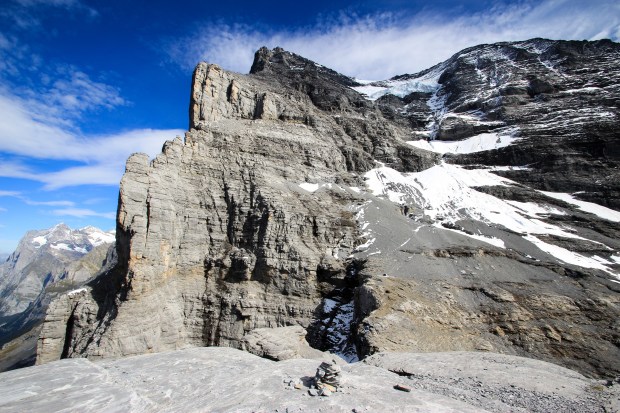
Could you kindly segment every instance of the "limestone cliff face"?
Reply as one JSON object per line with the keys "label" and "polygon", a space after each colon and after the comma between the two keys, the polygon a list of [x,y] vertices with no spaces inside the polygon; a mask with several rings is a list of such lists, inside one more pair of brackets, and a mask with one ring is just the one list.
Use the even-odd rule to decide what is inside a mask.
{"label": "limestone cliff face", "polygon": [[[618,45],[607,42],[554,42],[537,39],[527,42],[479,46],[463,52],[429,70],[363,86],[349,78],[282,49],[259,49],[249,75],[234,74],[203,62],[195,69],[190,99],[189,132],[167,143],[154,161],[139,153],[130,157],[120,190],[117,226],[118,265],[94,281],[87,290],[63,296],[50,306],[37,349],[39,363],[63,357],[111,357],[206,345],[245,347],[247,333],[258,328],[299,325],[306,328],[308,342],[318,349],[336,351],[351,361],[379,351],[492,351],[553,361],[591,375],[616,375],[620,372],[619,213],[613,209],[617,183],[617,130],[609,126],[618,122]],[[582,73],[592,73],[589,61],[605,62],[613,75],[587,82]],[[570,162],[591,167],[589,176],[578,168],[565,168],[563,179],[555,179]],[[599,137],[607,150],[594,151]],[[588,118],[579,104],[588,104]]]}
{"label": "limestone cliff face", "polygon": [[[360,178],[349,170],[354,166],[363,169],[370,167],[373,155],[349,137],[335,119],[315,109],[307,94],[280,88],[255,76],[250,77],[226,72],[214,65],[201,64],[195,69],[190,111],[190,130],[185,136],[166,143],[161,154],[151,161],[143,154],[130,156],[121,185],[117,223],[119,266],[96,283],[92,293],[65,297],[50,309],[47,328],[43,332],[38,347],[40,363],[55,357],[129,355],[196,345],[241,346],[243,335],[254,328],[299,325],[306,327],[315,319],[322,297],[345,277],[344,260],[359,242],[357,224],[349,206],[358,196],[348,187],[362,184]],[[359,117],[357,113],[343,107],[342,116]],[[402,163],[393,150],[394,163]],[[365,139],[376,139],[370,132]],[[324,185],[314,192],[318,182]]]}

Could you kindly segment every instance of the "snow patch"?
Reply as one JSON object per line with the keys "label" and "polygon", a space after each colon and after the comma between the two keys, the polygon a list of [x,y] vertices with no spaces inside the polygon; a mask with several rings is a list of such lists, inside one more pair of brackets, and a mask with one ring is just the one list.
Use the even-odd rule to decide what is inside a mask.
{"label": "snow patch", "polygon": [[513,136],[507,135],[501,135],[494,133],[484,133],[459,141],[440,141],[436,140],[430,141],[423,140],[411,141],[406,142],[415,147],[442,154],[448,153],[461,154],[467,154],[491,150],[509,146],[519,139]]}
{"label": "snow patch", "polygon": [[301,188],[309,192],[314,192],[319,189],[320,185],[318,184],[316,184],[304,182],[304,183],[297,184],[301,187]]}
{"label": "snow patch", "polygon": [[543,251],[553,256],[559,260],[566,263],[582,267],[602,270],[620,279],[620,276],[606,266],[614,264],[614,263],[597,256],[590,258],[558,246],[546,243],[542,241],[534,236],[528,235],[523,238],[531,242]]}
{"label": "snow patch", "polygon": [[[504,242],[500,239],[482,234],[473,234],[453,228],[445,227],[443,223],[455,223],[460,220],[470,219],[483,222],[490,226],[502,227],[522,235],[524,239],[563,262],[574,265],[602,270],[617,276],[608,266],[620,263],[620,257],[613,256],[608,260],[597,256],[588,257],[542,241],[534,235],[550,235],[566,238],[588,240],[573,233],[572,229],[548,223],[541,220],[550,214],[565,215],[563,211],[553,207],[530,202],[522,202],[503,200],[476,190],[472,187],[500,185],[504,186],[514,184],[511,180],[493,174],[490,169],[477,169],[469,170],[456,165],[442,163],[424,171],[415,173],[402,173],[384,166],[370,170],[364,176],[369,190],[373,195],[386,198],[398,204],[414,204],[423,209],[423,214],[435,222],[432,226],[455,232],[505,249]],[[620,221],[620,213],[592,203],[574,200],[572,195],[542,192],[550,196],[577,204],[583,209],[608,219]],[[375,239],[370,239],[365,245],[369,246]]]}
{"label": "snow patch", "polygon": [[85,288],[78,288],[80,289],[73,290],[68,292],[67,295],[70,297],[72,297],[78,294],[80,294],[87,291],[87,289]]}
{"label": "snow patch", "polygon": [[467,232],[455,230],[457,229],[447,228],[443,226],[439,223],[436,223],[432,226],[445,230],[452,231],[459,234],[493,245],[499,248],[505,249],[504,241],[498,238],[476,234],[472,234]]}
{"label": "snow patch", "polygon": [[578,200],[573,195],[566,193],[557,193],[555,192],[539,191],[549,197],[561,200],[576,206],[581,210],[598,216],[604,219],[615,222],[620,222],[620,212],[600,205],[599,204]]}
{"label": "snow patch", "polygon": [[523,205],[502,200],[491,195],[477,191],[472,187],[485,186],[504,186],[513,184],[512,180],[493,174],[490,170],[484,169],[468,170],[456,165],[443,163],[421,172],[404,174],[388,167],[375,168],[366,173],[365,177],[368,188],[375,196],[384,197],[395,203],[402,204],[412,203],[422,208],[426,216],[434,221],[455,222],[462,219],[473,219],[492,225],[501,226],[518,233],[529,234],[549,234],[569,238],[582,238],[560,227],[543,222],[539,219],[551,213],[561,212],[551,208],[538,206],[527,212]]}
{"label": "snow patch", "polygon": [[374,82],[356,80],[364,85],[351,88],[362,94],[369,100],[373,101],[385,95],[394,95],[402,98],[414,92],[418,92],[431,93],[436,91],[439,87],[438,81],[444,69],[441,65],[422,75],[405,79],[380,81]]}
{"label": "snow patch", "polygon": [[51,245],[51,248],[58,250],[61,250],[74,251],[74,248],[68,244],[59,242]]}
{"label": "snow patch", "polygon": [[351,333],[351,326],[354,320],[354,304],[352,300],[350,302],[339,305],[337,309],[334,317],[331,321],[331,325],[327,328],[330,344],[330,352],[335,353],[348,362],[351,363],[359,361],[354,345],[350,342],[349,337]]}
{"label": "snow patch", "polygon": [[363,244],[359,245],[355,248],[355,252],[362,252],[367,250],[376,240],[376,238],[371,238],[373,239],[370,239]]}
{"label": "snow patch", "polygon": [[536,217],[550,214],[557,215],[567,215],[565,212],[548,205],[542,205],[532,202],[522,202],[518,201],[506,200],[506,202],[513,206],[519,210],[525,215],[536,218]]}
{"label": "snow patch", "polygon": [[38,244],[38,245],[33,246],[38,249],[39,248],[46,244],[47,244],[47,239],[43,236],[39,236],[34,238],[33,238],[32,242]]}
{"label": "snow patch", "polygon": [[88,242],[94,247],[104,244],[110,244],[115,242],[115,232],[104,232],[96,228],[90,227],[94,230],[90,231],[87,236]]}
{"label": "snow patch", "polygon": [[328,313],[330,313],[337,307],[338,303],[338,302],[332,299],[326,298],[323,303],[323,312]]}

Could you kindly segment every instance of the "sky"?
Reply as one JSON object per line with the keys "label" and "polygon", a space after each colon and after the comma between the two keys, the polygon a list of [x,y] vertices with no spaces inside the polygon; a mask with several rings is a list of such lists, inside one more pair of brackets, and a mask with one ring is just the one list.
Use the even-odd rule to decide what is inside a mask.
{"label": "sky", "polygon": [[12,252],[27,230],[48,228],[62,221],[74,228],[93,225],[108,231],[114,228],[119,185],[128,155],[142,151],[153,157],[159,153],[164,142],[184,133],[188,123],[189,90],[192,70],[199,61],[207,61],[240,73],[248,73],[256,49],[280,46],[355,78],[382,80],[400,74],[418,72],[446,59],[463,48],[478,44],[534,38],[590,40],[605,38],[620,40],[620,2],[607,0],[435,1],[397,0],[369,1],[316,0],[296,5],[289,1],[229,1],[225,2],[142,0],[0,0],[0,254]]}

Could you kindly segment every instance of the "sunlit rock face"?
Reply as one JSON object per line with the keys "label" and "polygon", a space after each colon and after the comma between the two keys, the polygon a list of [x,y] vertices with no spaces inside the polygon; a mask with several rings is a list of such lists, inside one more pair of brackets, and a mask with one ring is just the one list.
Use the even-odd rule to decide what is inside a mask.
{"label": "sunlit rock face", "polygon": [[249,76],[228,72],[212,64],[200,63],[193,74],[188,133],[166,144],[154,161],[139,153],[129,158],[120,191],[117,228],[118,266],[98,278],[87,291],[61,297],[51,307],[38,345],[39,363],[62,357],[111,357],[207,345],[243,347],[246,334],[257,328],[299,325],[306,329],[308,343],[353,361],[380,351],[430,351],[475,350],[521,355],[559,363],[590,375],[612,375],[620,372],[618,221],[618,121],[620,45],[610,42],[566,42],[535,39],[531,41],[478,46],[463,51],[425,72],[364,84],[282,49],[259,49]]}

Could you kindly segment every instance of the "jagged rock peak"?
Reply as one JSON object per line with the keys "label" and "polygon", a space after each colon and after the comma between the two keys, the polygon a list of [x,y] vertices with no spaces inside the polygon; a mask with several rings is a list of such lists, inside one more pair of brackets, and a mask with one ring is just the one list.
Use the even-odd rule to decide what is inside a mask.
{"label": "jagged rock peak", "polygon": [[255,54],[254,61],[250,70],[250,74],[257,74],[264,71],[282,74],[307,76],[309,73],[345,86],[359,86],[360,84],[350,77],[339,73],[320,64],[296,54],[285,50],[281,47],[277,47],[271,50],[266,47],[261,47]]}

